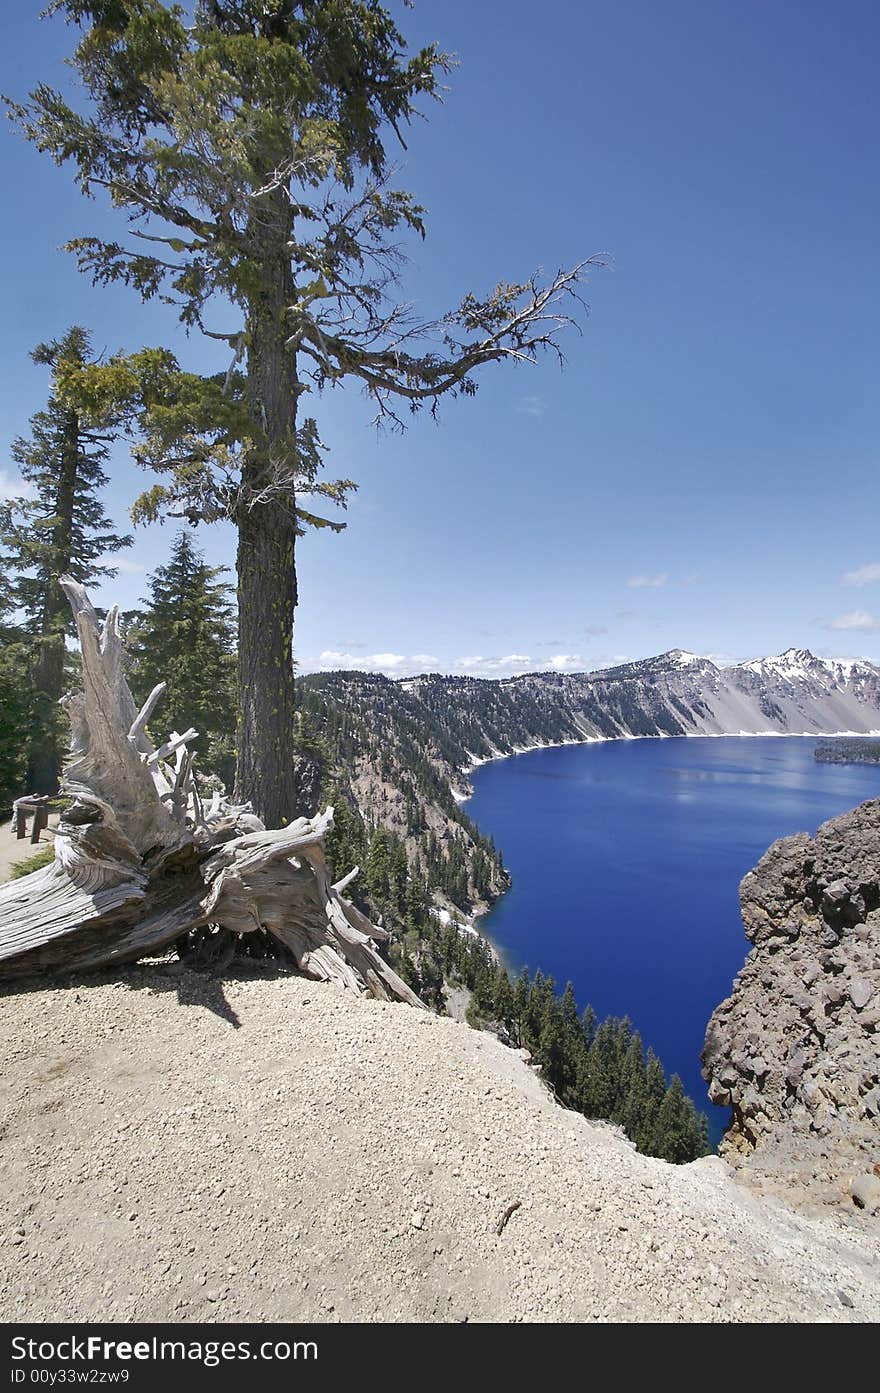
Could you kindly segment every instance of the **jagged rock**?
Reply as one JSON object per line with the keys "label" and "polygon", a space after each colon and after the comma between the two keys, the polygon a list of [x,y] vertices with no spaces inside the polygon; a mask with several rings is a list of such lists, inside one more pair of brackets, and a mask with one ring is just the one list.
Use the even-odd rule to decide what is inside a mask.
{"label": "jagged rock", "polygon": [[[880,1150],[877,1101],[880,1097],[880,1054],[875,1033],[880,1025],[880,800],[874,800],[821,826],[814,839],[802,833],[775,843],[740,885],[743,924],[752,948],[728,998],[716,1010],[709,1023],[702,1056],[711,1101],[732,1107],[732,1122],[719,1150],[760,1187],[820,1204],[834,1200],[852,1211],[850,1177],[873,1165]],[[794,1188],[789,1178],[794,1171],[800,1177]]]}

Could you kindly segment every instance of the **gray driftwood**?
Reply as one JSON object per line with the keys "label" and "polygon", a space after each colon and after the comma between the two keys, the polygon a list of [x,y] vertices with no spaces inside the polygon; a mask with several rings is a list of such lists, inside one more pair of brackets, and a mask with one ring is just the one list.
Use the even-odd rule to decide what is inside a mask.
{"label": "gray driftwood", "polygon": [[352,876],[332,885],[322,843],[332,823],[333,808],[312,819],[300,818],[281,830],[268,831],[247,806],[236,806],[216,794],[208,804],[198,794],[189,747],[197,732],[174,733],[157,749],[146,732],[165,685],[157,685],[139,712],[124,677],[117,609],[112,609],[101,627],[83,587],[66,577],[62,583],[76,619],[82,656],[83,691],[63,699],[71,725],[71,751],[62,776],[62,794],[68,801],[54,839],[54,864],[0,888],[0,978],[107,966],[162,952],[200,930],[209,932],[219,966],[231,958],[240,935],[269,934],[286,946],[302,973],[383,998],[423,1005],[373,946],[388,937],[340,893]]}

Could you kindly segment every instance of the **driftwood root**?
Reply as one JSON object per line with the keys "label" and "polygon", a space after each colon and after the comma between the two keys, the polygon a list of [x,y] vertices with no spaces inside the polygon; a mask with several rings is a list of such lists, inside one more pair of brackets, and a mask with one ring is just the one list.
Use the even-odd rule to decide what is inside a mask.
{"label": "driftwood root", "polygon": [[352,874],[333,885],[324,854],[324,841],[333,821],[333,810],[268,831],[248,805],[235,805],[216,792],[208,805],[198,791],[190,745],[197,731],[173,732],[157,749],[146,729],[165,687],[159,683],[138,710],[125,680],[117,608],[112,608],[102,626],[82,586],[66,577],[61,581],[76,619],[82,656],[83,690],[63,699],[71,725],[70,754],[61,779],[62,796],[69,800],[55,834],[53,865],[0,888],[0,980],[42,972],[72,971],[134,961],[182,942],[196,961],[219,971],[228,966],[242,937],[265,936],[283,945],[303,973],[381,998],[424,1005],[386,962],[376,946],[388,937],[341,894]]}

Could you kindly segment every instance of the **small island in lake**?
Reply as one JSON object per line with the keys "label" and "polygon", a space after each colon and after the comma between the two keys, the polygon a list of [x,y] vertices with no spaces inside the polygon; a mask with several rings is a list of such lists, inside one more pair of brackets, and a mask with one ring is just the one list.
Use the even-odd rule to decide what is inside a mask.
{"label": "small island in lake", "polygon": [[880,764],[880,738],[857,737],[855,738],[838,738],[816,746],[814,750],[815,761],[845,764],[855,763],[870,764]]}

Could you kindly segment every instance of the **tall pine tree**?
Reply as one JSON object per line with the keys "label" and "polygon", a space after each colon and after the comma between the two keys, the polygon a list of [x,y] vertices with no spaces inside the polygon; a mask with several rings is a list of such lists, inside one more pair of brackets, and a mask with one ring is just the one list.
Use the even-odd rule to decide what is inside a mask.
{"label": "tall pine tree", "polygon": [[[30,713],[29,685],[26,679],[28,652],[25,632],[15,624],[7,570],[7,558],[0,553],[0,809],[5,809],[25,788],[27,742],[24,737]],[[5,508],[0,508],[0,530],[6,531],[8,524]]]}
{"label": "tall pine tree", "polygon": [[86,423],[78,409],[64,398],[58,387],[59,378],[67,369],[80,370],[92,362],[89,337],[84,329],[75,325],[59,340],[39,345],[30,356],[51,369],[52,385],[47,406],[31,418],[31,437],[15,439],[11,452],[29,489],[29,495],[12,500],[4,511],[0,541],[9,573],[8,602],[25,616],[30,650],[29,710],[26,729],[22,733],[27,751],[25,779],[28,792],[55,792],[63,752],[65,724],[61,719],[57,704],[65,689],[65,636],[74,631],[69,608],[58,580],[65,573],[84,583],[116,573],[100,559],[131,544],[131,537],[115,534],[99,494],[108,481],[104,468],[113,434],[113,414],[104,411]]}
{"label": "tall pine tree", "polygon": [[295,546],[305,526],[341,526],[310,511],[314,494],[344,504],[350,481],[320,482],[323,447],[315,418],[305,414],[306,394],[355,380],[374,401],[378,416],[402,427],[408,412],[475,389],[474,372],[489,361],[533,361],[542,348],[554,349],[582,268],[560,272],[551,280],[501,281],[485,298],[468,293],[452,311],[421,324],[392,293],[402,255],[399,240],[424,236],[424,211],[410,193],[392,188],[389,151],[426,97],[438,97],[450,59],[432,45],[410,55],[390,13],[376,0],[199,0],[187,7],[155,0],[54,0],[51,8],[83,31],[70,63],[83,88],[74,103],[44,84],[10,111],[27,137],[59,164],[70,162],[84,194],[105,193],[125,218],[119,242],[88,236],[71,244],[81,266],[98,284],[121,280],[146,299],[159,297],[177,306],[184,325],[229,344],[233,360],[229,372],[208,378],[180,371],[170,352],[157,350],[118,359],[87,375],[80,400],[126,402],[143,436],[141,458],[164,478],[140,501],[141,518],[165,512],[200,520],[231,519],[238,530],[239,686],[238,790],[273,827],[297,813],[292,642],[297,590]]}
{"label": "tall pine tree", "polygon": [[231,587],[220,579],[226,568],[209,566],[185,529],[173,539],[169,562],[149,576],[149,597],[129,632],[130,682],[134,693],[142,702],[158,682],[166,682],[166,691],[157,710],[163,733],[176,728],[180,733],[192,725],[200,732],[200,767],[229,781],[234,771],[235,697],[235,614],[229,598]]}

